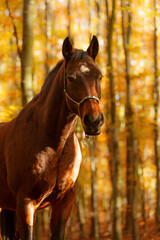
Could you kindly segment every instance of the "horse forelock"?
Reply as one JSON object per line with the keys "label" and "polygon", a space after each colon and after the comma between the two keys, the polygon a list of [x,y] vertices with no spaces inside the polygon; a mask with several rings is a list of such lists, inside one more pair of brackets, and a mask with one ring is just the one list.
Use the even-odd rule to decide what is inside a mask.
{"label": "horse forelock", "polygon": [[71,54],[71,59],[69,60],[74,61],[85,59],[86,56],[88,56],[88,53],[82,50],[76,49],[74,49],[74,51],[72,55]]}

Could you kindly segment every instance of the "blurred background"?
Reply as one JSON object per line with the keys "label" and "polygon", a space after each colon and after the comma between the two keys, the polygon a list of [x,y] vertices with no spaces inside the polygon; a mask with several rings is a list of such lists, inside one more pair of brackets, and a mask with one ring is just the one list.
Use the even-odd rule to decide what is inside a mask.
{"label": "blurred background", "polygon": [[[99,56],[95,59],[103,74],[101,107],[105,116],[105,122],[100,136],[87,139],[85,137],[79,120],[76,131],[81,145],[83,160],[77,186],[77,192],[76,201],[66,229],[66,239],[71,240],[87,239],[142,240],[160,239],[160,162],[159,147],[160,143],[159,132],[160,119],[159,90],[159,80],[160,72],[159,68],[160,40],[160,9],[159,0],[37,0],[0,0],[0,122],[8,121],[15,117],[22,108],[40,89],[49,71],[62,57],[61,49],[64,38],[68,35],[72,40],[76,48],[86,50],[93,35],[97,36],[99,40]],[[36,225],[35,230],[36,240],[49,239],[49,233],[50,208],[38,212],[36,216]],[[26,73],[25,66],[28,64],[30,70]],[[25,20],[27,16],[29,21]]]}

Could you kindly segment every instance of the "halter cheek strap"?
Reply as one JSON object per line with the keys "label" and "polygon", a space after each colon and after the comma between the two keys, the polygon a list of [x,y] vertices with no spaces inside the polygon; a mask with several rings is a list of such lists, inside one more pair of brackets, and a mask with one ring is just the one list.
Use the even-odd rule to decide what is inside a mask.
{"label": "halter cheek strap", "polygon": [[66,68],[64,71],[64,91],[67,105],[70,111],[72,112],[70,107],[69,103],[68,99],[69,100],[74,103],[77,107],[78,109],[78,113],[79,117],[81,117],[80,110],[80,105],[84,102],[90,99],[94,99],[95,100],[99,103],[100,103],[100,99],[94,96],[87,96],[85,97],[79,102],[76,101],[69,96],[66,89]]}
{"label": "halter cheek strap", "polygon": [[65,88],[64,91],[66,99],[67,105],[70,111],[71,111],[69,104],[68,99],[72,102],[77,105],[79,118],[81,116],[80,111],[80,105],[84,102],[90,99],[95,99],[99,104],[100,102],[99,98],[98,98],[94,96],[87,96],[83,98],[80,102],[78,102],[72,99],[68,94]]}

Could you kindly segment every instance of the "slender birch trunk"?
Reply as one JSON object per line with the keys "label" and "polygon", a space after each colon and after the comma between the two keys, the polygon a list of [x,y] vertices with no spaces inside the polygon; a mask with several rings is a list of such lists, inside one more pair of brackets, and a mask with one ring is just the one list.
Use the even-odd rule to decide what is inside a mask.
{"label": "slender birch trunk", "polygon": [[157,33],[158,29],[157,22],[157,10],[158,0],[154,0],[154,8],[155,12],[154,19],[154,90],[153,94],[154,102],[154,109],[155,113],[154,118],[154,149],[155,155],[156,171],[157,169],[156,176],[157,181],[156,184],[156,196],[157,194],[156,201],[156,222],[159,223],[160,223],[160,165],[159,146],[158,142],[159,138],[158,129],[159,128],[158,123],[158,119],[159,101],[159,86],[158,67],[158,38]]}
{"label": "slender birch trunk", "polygon": [[46,47],[46,52],[45,67],[46,77],[47,75],[48,74],[50,70],[50,65],[52,64],[50,64],[52,56],[52,48],[51,44],[52,34],[52,26],[53,18],[52,9],[52,5],[50,0],[45,0],[45,33],[46,39],[45,43]]}
{"label": "slender birch trunk", "polygon": [[100,30],[101,26],[100,27],[101,13],[101,0],[95,0],[96,7],[97,11],[97,23],[96,30],[97,38],[100,34]]}
{"label": "slender birch trunk", "polygon": [[86,224],[86,216],[85,211],[84,196],[84,190],[78,182],[76,188],[77,189],[76,194],[76,200],[77,214],[80,226],[80,236],[78,237],[83,238],[86,236],[86,228],[85,230]]}
{"label": "slender birch trunk", "polygon": [[89,34],[89,42],[90,42],[92,37],[91,30],[91,0],[88,0],[88,20]]}
{"label": "slender birch trunk", "polygon": [[[130,55],[127,47],[130,43],[131,31],[131,26],[129,23],[129,17],[131,20],[131,14],[127,12],[128,16],[127,27],[127,32],[126,34],[125,27],[125,13],[123,9],[122,12],[122,28],[123,44],[125,59],[126,80],[126,89],[127,87],[126,96],[126,107],[125,111],[126,121],[127,134],[126,145],[126,150],[127,154],[126,156],[127,174],[126,178],[127,196],[127,203],[126,224],[126,229],[131,231],[132,227],[132,201],[133,195],[132,197],[133,189],[133,141],[134,137],[133,126],[133,118],[132,114],[131,97],[131,89],[130,68]],[[123,0],[121,0],[121,3],[122,9],[126,7]]]}
{"label": "slender birch trunk", "polygon": [[24,0],[23,11],[23,42],[21,58],[21,79],[22,99],[22,104],[23,106],[33,98],[33,82],[32,78],[33,72],[32,70],[33,66],[33,33],[34,13],[33,14],[34,7],[34,0]]}
{"label": "slender birch trunk", "polygon": [[[131,101],[131,89],[130,66],[130,56],[129,47],[131,43],[131,29],[132,17],[131,10],[127,12],[127,16],[126,16],[124,10],[122,10],[126,7],[131,8],[131,1],[129,1],[127,5],[125,5],[124,0],[121,0],[122,12],[122,28],[123,44],[125,59],[126,81],[127,94],[126,101],[126,121],[127,135],[126,142],[127,154],[126,158],[127,172],[126,180],[127,192],[127,202],[126,225],[126,229],[132,232],[132,238],[135,240],[139,239],[138,233],[137,218],[136,214],[137,198],[137,150],[138,152],[137,142],[134,129],[134,123],[132,106]],[[125,19],[126,21],[125,16],[128,17],[126,22]],[[127,27],[126,28],[125,22],[127,23]]]}
{"label": "slender birch trunk", "polygon": [[68,35],[71,39],[71,0],[68,0],[68,4],[67,8],[68,14],[68,28],[67,26],[68,30]]}
{"label": "slender birch trunk", "polygon": [[[121,192],[122,188],[121,173],[120,156],[119,149],[119,143],[118,128],[116,112],[115,95],[115,83],[113,73],[112,51],[114,25],[115,21],[116,0],[112,0],[112,11],[111,15],[108,20],[108,27],[107,25],[108,33],[108,44],[107,48],[108,58],[109,76],[110,90],[110,124],[108,132],[110,136],[109,137],[110,141],[109,142],[110,145],[109,148],[111,152],[112,160],[112,186],[113,190],[112,197],[112,234],[112,238],[115,240],[121,240],[122,238],[122,227],[121,229],[122,221],[122,196]],[[107,17],[108,15],[108,1],[106,1]]]}
{"label": "slender birch trunk", "polygon": [[96,240],[100,239],[99,238],[99,226],[98,209],[98,200],[97,187],[98,189],[97,182],[97,160],[95,155],[97,147],[96,145],[95,139],[90,139],[89,142],[89,147],[91,163],[91,209],[92,213],[91,220],[91,238],[93,238]]}

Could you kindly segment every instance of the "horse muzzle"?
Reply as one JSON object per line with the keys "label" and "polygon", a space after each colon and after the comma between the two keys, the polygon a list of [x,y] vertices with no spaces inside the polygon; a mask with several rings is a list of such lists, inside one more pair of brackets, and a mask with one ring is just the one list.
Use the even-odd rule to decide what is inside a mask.
{"label": "horse muzzle", "polygon": [[[91,95],[85,97],[80,101],[78,102],[71,98],[66,91],[66,89],[64,89],[65,96],[67,105],[70,111],[76,112],[79,117],[81,118],[83,127],[86,134],[87,135],[99,135],[101,132],[101,126],[103,125],[104,121],[104,117],[101,111],[100,110],[99,104],[100,102],[99,98]],[[73,104],[76,108],[75,109],[77,110],[73,111],[71,106],[73,106]],[[72,105],[69,104],[72,103]]]}
{"label": "horse muzzle", "polygon": [[95,136],[100,134],[101,132],[101,126],[103,125],[104,121],[104,117],[102,113],[99,113],[98,118],[96,115],[90,114],[85,114],[84,118],[82,120],[84,130],[86,135],[90,135]]}

